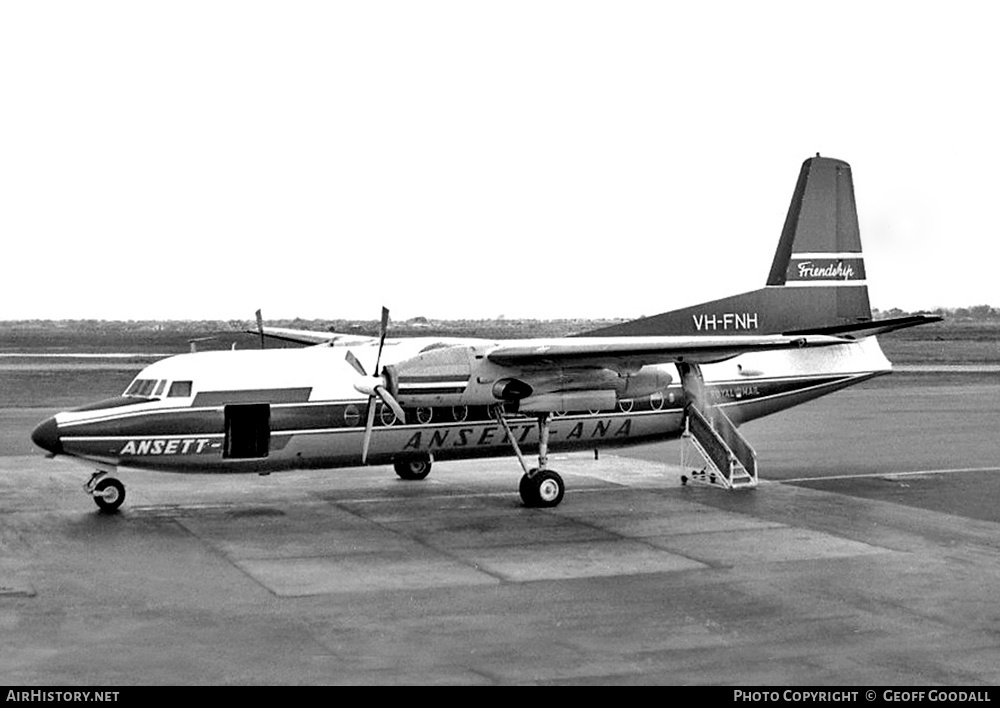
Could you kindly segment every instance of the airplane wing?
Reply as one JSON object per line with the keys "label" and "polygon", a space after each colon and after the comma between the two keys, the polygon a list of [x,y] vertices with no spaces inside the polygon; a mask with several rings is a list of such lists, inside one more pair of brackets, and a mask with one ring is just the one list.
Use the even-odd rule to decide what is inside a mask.
{"label": "airplane wing", "polygon": [[[294,329],[290,328],[270,327],[264,326],[262,330],[265,337],[282,341],[308,345],[325,344],[331,346],[340,346],[361,344],[378,340],[378,338],[368,336]],[[260,331],[247,329],[244,333],[260,336]]]}
{"label": "airplane wing", "polygon": [[762,336],[676,337],[586,337],[556,340],[550,343],[501,345],[487,354],[489,361],[502,366],[532,366],[558,364],[580,367],[599,366],[610,368],[629,368],[661,363],[680,362],[703,364],[723,361],[748,352],[824,346],[849,343],[851,340],[829,335],[766,335]]}

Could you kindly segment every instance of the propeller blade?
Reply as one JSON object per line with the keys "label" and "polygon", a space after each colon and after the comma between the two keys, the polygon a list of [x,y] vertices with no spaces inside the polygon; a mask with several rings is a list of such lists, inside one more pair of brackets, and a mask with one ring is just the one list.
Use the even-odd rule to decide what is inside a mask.
{"label": "propeller blade", "polygon": [[[388,327],[389,315],[389,310],[383,306],[381,315],[380,330],[380,339],[375,368],[376,375],[372,377],[376,382],[370,389],[368,404],[368,415],[362,445],[362,464],[366,464],[374,424],[376,395],[391,408],[396,416],[401,422],[405,422],[405,413],[399,404],[389,392],[378,375],[380,362]],[[360,362],[349,350],[345,358],[352,367],[365,378],[369,378]],[[363,384],[359,383],[354,386],[359,391],[363,390]]]}
{"label": "propeller blade", "polygon": [[383,306],[381,316],[380,335],[383,339],[386,335],[389,318],[389,310]]}
{"label": "propeller blade", "polygon": [[367,374],[362,365],[352,351],[348,350],[345,357],[348,363],[362,376],[367,378]]}
{"label": "propeller blade", "polygon": [[377,356],[375,370],[377,375],[379,371],[379,366],[383,348],[386,337],[389,317],[389,310],[383,306],[382,311],[380,327],[380,337],[379,348]]}
{"label": "propeller blade", "polygon": [[405,424],[405,411],[389,392],[385,386],[380,385],[375,387],[375,391],[379,396],[392,410],[396,417],[400,422]]}
{"label": "propeller blade", "polygon": [[374,423],[375,411],[375,396],[371,395],[368,401],[368,413],[365,431],[362,444],[362,454],[361,458],[362,464],[366,464],[367,457]]}
{"label": "propeller blade", "polygon": [[255,312],[257,326],[260,337],[260,348],[263,349],[265,348],[265,338],[263,326],[262,315],[261,310],[259,309]]}

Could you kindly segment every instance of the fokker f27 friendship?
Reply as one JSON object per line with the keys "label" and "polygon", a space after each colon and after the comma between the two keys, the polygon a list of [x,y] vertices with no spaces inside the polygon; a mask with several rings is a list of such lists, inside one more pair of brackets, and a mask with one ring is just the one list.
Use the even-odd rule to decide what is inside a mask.
{"label": "fokker f27 friendship", "polygon": [[549,452],[631,445],[687,436],[703,455],[716,483],[731,488],[757,485],[756,455],[736,426],[892,371],[876,335],[941,319],[924,315],[873,321],[869,302],[850,165],[817,155],[803,163],[765,288],[564,338],[495,341],[469,338],[387,338],[388,312],[383,310],[380,337],[364,337],[261,327],[261,333],[312,345],[307,347],[198,352],[169,357],[146,367],[121,396],[55,415],[39,424],[31,438],[46,451],[92,463],[97,469],[85,488],[103,511],[115,511],[125,499],[124,485],[112,475],[119,466],[191,473],[231,473],[391,464],[403,479],[424,479],[433,461],[516,455],[523,472],[518,490],[526,506],[553,507],[564,498],[564,481],[548,464]]}

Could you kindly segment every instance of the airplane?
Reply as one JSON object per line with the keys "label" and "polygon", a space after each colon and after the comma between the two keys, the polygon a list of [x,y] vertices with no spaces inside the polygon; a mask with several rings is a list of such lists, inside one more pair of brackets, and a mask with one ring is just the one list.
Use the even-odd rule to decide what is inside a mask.
{"label": "airplane", "polygon": [[758,482],[756,454],[737,426],[890,372],[892,367],[880,348],[877,335],[942,319],[924,314],[875,321],[870,308],[850,164],[817,155],[803,162],[766,284],[763,288],[562,338],[499,340],[431,337],[387,338],[389,313],[384,307],[377,337],[265,327],[257,313],[258,331],[264,336],[310,346],[183,353],[154,362],[141,371],[121,395],[58,414],[41,422],[32,432],[32,440],[51,455],[74,457],[97,468],[84,487],[103,512],[116,512],[125,499],[125,486],[114,476],[119,467],[190,473],[268,473],[281,470],[391,465],[402,480],[425,479],[435,461],[515,455],[520,467],[519,493],[524,506],[549,508],[562,502],[566,483],[549,465],[550,452],[627,446],[679,438],[688,439],[704,458],[708,478],[690,478],[729,489],[754,488]]}

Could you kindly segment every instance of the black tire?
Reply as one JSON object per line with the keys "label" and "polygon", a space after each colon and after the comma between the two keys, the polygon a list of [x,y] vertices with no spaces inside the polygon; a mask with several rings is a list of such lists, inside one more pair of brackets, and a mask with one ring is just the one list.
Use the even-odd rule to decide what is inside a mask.
{"label": "black tire", "polygon": [[519,486],[519,491],[523,502],[527,507],[540,508],[551,508],[556,506],[562,501],[565,491],[565,485],[560,475],[551,469],[534,473],[534,477],[522,476]]}
{"label": "black tire", "polygon": [[523,504],[527,507],[537,507],[540,502],[540,498],[537,494],[537,490],[534,486],[532,481],[527,474],[523,474],[520,480],[519,487],[519,493],[522,499]]}
{"label": "black tire", "polygon": [[427,477],[431,470],[431,462],[426,459],[407,459],[409,460],[393,461],[394,469],[396,473],[401,479],[408,480],[421,480]]}
{"label": "black tire", "polygon": [[115,513],[125,500],[125,489],[123,484],[117,479],[108,477],[101,480],[94,486],[94,498],[95,502],[102,512],[109,513]]}

